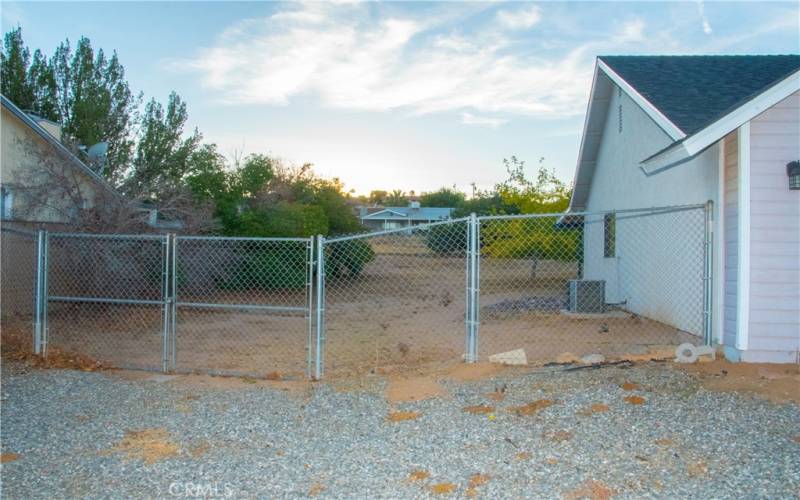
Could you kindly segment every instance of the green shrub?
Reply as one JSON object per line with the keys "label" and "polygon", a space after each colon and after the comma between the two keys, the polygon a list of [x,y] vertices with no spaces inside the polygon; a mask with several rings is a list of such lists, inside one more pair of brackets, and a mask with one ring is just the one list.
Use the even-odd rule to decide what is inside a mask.
{"label": "green shrub", "polygon": [[360,275],[367,263],[371,262],[375,257],[375,252],[368,243],[362,240],[348,240],[336,243],[333,243],[326,247],[325,260],[325,271],[327,276],[331,278],[336,278],[344,276],[352,277],[356,277]]}

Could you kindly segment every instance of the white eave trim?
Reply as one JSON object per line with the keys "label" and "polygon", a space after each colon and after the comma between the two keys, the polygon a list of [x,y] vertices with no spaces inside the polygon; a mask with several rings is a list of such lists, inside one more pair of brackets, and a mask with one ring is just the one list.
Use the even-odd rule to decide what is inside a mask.
{"label": "white eave trim", "polygon": [[383,219],[376,216],[387,213],[392,214],[399,217],[407,217],[409,215],[398,212],[393,211],[388,209],[385,209],[380,211],[360,217],[363,219]]}
{"label": "white eave trim", "polygon": [[617,85],[653,119],[659,127],[663,129],[675,142],[685,138],[686,134],[682,131],[664,115],[632,86],[600,59],[597,60],[598,67],[603,70],[610,79]]}

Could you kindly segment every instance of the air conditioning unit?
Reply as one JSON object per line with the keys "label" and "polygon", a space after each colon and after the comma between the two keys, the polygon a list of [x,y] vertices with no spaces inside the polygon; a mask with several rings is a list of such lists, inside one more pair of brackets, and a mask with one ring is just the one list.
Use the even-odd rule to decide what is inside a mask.
{"label": "air conditioning unit", "polygon": [[570,280],[568,283],[569,293],[568,311],[572,313],[605,313],[605,280]]}

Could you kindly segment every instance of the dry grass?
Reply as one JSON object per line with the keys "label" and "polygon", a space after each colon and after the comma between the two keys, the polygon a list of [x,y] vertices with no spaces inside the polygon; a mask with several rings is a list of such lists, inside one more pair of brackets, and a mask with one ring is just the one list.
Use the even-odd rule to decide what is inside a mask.
{"label": "dry grass", "polygon": [[102,363],[86,355],[54,347],[49,348],[46,357],[36,355],[32,350],[30,334],[20,325],[4,321],[0,338],[0,351],[3,360],[23,362],[32,367],[41,368],[74,369],[84,371],[96,371],[106,368]]}

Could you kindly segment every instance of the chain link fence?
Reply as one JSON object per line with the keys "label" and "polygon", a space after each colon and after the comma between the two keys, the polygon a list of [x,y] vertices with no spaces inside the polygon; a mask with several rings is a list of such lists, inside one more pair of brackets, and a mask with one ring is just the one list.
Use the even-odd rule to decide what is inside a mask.
{"label": "chain link fence", "polygon": [[0,230],[0,278],[2,282],[0,289],[0,320],[2,324],[4,347],[11,347],[7,343],[24,343],[34,336],[34,323],[36,307],[37,261],[38,256],[37,247],[38,242],[36,233],[3,227]]}
{"label": "chain link fence", "polygon": [[611,212],[475,217],[332,238],[239,238],[157,235],[30,234],[3,230],[3,318],[24,318],[36,353],[51,348],[87,355],[108,366],[168,371],[289,378],[384,372],[442,362],[492,360],[499,356],[539,364],[574,361],[590,353],[613,358],[662,352],[684,342],[710,343],[711,307],[711,205]]}
{"label": "chain link fence", "polygon": [[681,209],[629,211],[592,214],[497,217],[480,218],[480,308],[479,351],[481,358],[522,348],[529,363],[540,364],[555,361],[573,361],[588,354],[600,354],[608,358],[664,352],[683,342],[702,342],[706,312],[706,218],[702,206]]}

